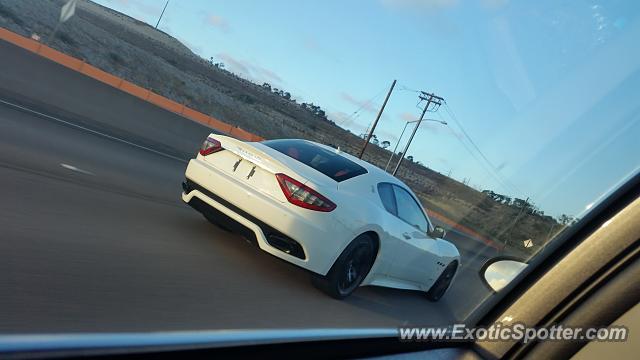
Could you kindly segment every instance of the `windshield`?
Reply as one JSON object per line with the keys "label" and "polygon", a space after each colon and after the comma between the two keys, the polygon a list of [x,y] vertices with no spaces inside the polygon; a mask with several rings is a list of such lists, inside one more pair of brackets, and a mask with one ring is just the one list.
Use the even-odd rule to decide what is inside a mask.
{"label": "windshield", "polygon": [[[0,177],[3,198],[0,202],[0,333],[115,332],[216,329],[330,328],[395,327],[408,324],[448,325],[464,321],[494,293],[480,280],[479,271],[487,261],[502,255],[528,262],[640,169],[640,3],[632,0],[575,2],[486,0],[468,1],[418,0],[308,1],[25,0],[0,2]],[[336,180],[312,185],[259,149],[260,142]],[[360,157],[373,166],[366,168],[339,153]]]}

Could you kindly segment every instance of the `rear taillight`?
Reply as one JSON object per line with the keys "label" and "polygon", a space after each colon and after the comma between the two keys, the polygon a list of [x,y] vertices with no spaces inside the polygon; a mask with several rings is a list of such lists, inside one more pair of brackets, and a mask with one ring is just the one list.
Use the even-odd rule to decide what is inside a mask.
{"label": "rear taillight", "polygon": [[203,143],[199,151],[200,154],[204,156],[217,152],[223,149],[220,142],[214,138],[208,137]]}
{"label": "rear taillight", "polygon": [[282,173],[277,173],[276,177],[283,192],[288,201],[293,204],[307,209],[325,212],[329,212],[335,209],[336,205],[328,199],[314,190],[294,179]]}

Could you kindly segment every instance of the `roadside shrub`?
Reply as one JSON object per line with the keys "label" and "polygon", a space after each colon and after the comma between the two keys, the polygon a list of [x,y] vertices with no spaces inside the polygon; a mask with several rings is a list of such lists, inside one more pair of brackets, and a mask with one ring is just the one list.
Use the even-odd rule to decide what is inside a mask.
{"label": "roadside shrub", "polygon": [[108,56],[109,61],[115,65],[122,66],[126,64],[126,61],[118,54],[114,52],[110,52],[109,51]]}
{"label": "roadside shrub", "polygon": [[256,103],[256,100],[251,96],[244,94],[239,94],[241,95],[237,96],[237,99],[247,104],[251,104],[251,105]]}
{"label": "roadside shrub", "polygon": [[24,21],[20,18],[12,11],[1,4],[0,5],[0,16],[4,17],[11,20],[16,24],[21,26],[24,25]]}
{"label": "roadside shrub", "polygon": [[74,47],[77,45],[77,42],[68,34],[64,32],[60,32],[58,36],[59,39],[64,43],[69,46]]}

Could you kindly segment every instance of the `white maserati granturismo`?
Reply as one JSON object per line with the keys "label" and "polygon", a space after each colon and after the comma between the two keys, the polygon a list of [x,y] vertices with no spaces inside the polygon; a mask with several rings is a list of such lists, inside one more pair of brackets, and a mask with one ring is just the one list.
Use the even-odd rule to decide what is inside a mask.
{"label": "white maserati granturismo", "polygon": [[183,185],[182,199],[212,222],[241,233],[268,253],[312,272],[312,282],[334,298],[345,298],[359,286],[370,285],[425,291],[429,300],[438,301],[449,287],[460,264],[460,254],[453,244],[443,239],[444,229],[433,225],[414,193],[401,181],[373,165],[333,148],[305,140],[283,139],[258,142],[243,142],[230,137],[210,134],[195,157],[188,164]]}

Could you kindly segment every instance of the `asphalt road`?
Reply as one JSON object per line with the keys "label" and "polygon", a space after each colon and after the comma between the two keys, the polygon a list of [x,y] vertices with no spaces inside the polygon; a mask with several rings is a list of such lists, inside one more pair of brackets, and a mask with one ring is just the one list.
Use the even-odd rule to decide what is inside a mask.
{"label": "asphalt road", "polygon": [[448,235],[461,249],[464,265],[452,289],[438,304],[427,301],[422,293],[374,287],[362,287],[345,301],[333,300],[312,287],[305,271],[277,259],[248,244],[240,237],[217,228],[180,201],[180,186],[186,163],[0,104],[0,333],[179,330],[186,329],[334,327],[394,327],[404,324],[448,324],[464,318],[488,294],[477,273],[482,262],[492,251],[477,241],[453,232]]}

